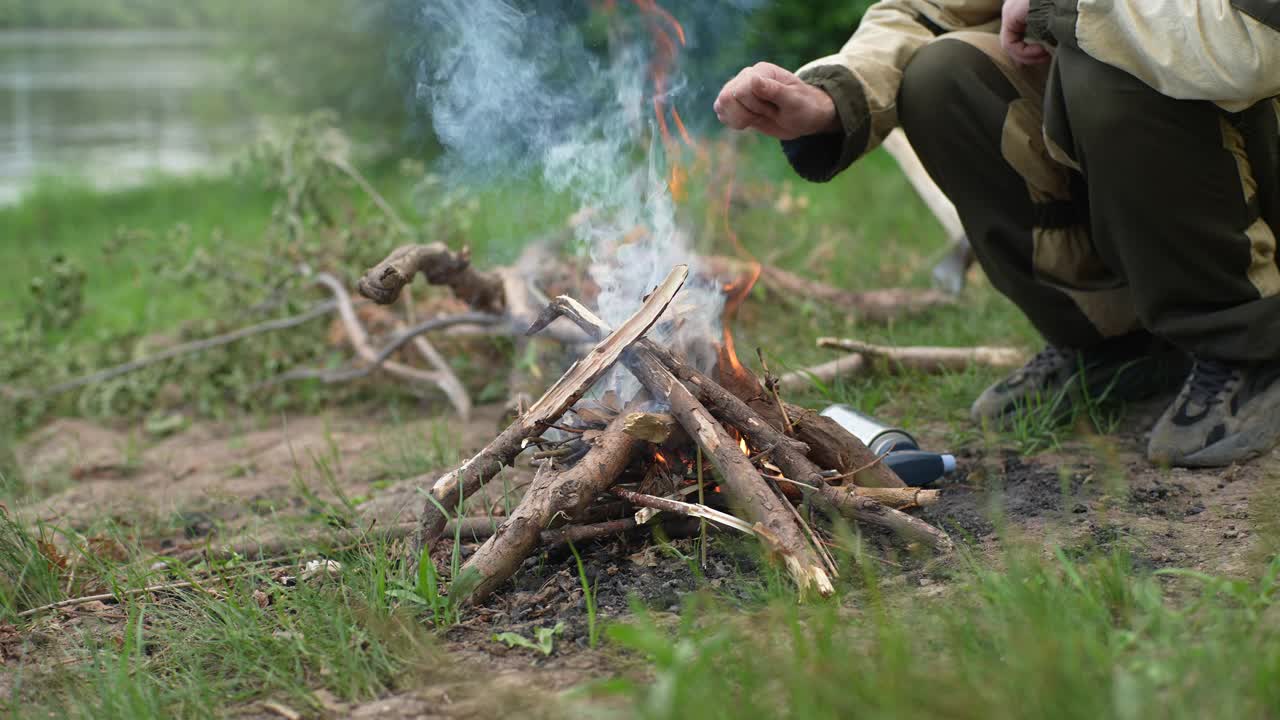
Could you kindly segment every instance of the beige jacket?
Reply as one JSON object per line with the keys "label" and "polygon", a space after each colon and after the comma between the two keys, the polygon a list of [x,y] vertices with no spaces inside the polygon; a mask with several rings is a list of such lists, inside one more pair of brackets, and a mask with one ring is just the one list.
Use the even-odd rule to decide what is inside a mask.
{"label": "beige jacket", "polygon": [[[1032,0],[1031,28],[1043,38],[1080,48],[1095,58],[1130,73],[1169,97],[1212,101],[1229,111],[1238,111],[1280,93],[1280,0]],[[903,72],[914,53],[938,35],[955,30],[999,31],[1001,0],[882,0],[868,10],[859,29],[838,53],[811,62],[798,71],[803,79],[826,90],[835,99],[845,133],[838,165],[814,180],[826,180],[875,147],[897,126],[896,100]]]}

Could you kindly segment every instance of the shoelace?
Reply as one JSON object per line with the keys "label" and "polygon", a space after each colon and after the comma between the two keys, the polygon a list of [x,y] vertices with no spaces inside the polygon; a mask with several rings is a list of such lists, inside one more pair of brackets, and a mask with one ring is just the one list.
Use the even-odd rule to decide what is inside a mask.
{"label": "shoelace", "polygon": [[1195,363],[1188,381],[1188,400],[1204,407],[1210,407],[1223,401],[1223,396],[1229,388],[1230,384],[1237,376],[1237,371],[1231,366],[1217,361],[1197,359]]}

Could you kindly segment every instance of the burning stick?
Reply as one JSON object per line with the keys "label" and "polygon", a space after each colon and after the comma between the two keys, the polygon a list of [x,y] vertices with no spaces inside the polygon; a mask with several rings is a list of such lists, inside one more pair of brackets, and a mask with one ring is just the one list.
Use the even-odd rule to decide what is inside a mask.
{"label": "burning stick", "polygon": [[770,548],[781,556],[786,567],[802,593],[813,589],[824,597],[834,594],[834,587],[820,559],[809,545],[800,526],[782,505],[786,501],[774,493],[732,437],[727,432],[694,397],[652,354],[636,353],[628,358],[627,367],[654,396],[668,398],[672,413],[712,462],[730,499],[755,525],[756,533]]}
{"label": "burning stick", "polygon": [[457,469],[441,477],[434,485],[422,516],[419,543],[431,542],[439,537],[446,521],[445,508],[458,505],[482,486],[523,451],[525,439],[538,435],[550,423],[555,422],[587,392],[590,388],[619,358],[624,350],[644,334],[658,319],[678,292],[688,274],[687,266],[680,265],[673,269],[664,282],[649,297],[639,311],[621,325],[618,330],[604,339],[584,358],[573,365],[548,392],[479,453]]}
{"label": "burning stick", "polygon": [[[658,356],[666,352],[650,341],[642,340],[623,356],[624,363],[653,397],[666,399],[671,407],[671,413],[695,441],[715,467],[730,498],[755,526],[756,534],[774,551],[778,553],[802,593],[812,589],[824,597],[834,593],[834,586],[821,560],[810,545],[796,519],[781,505],[786,501],[774,492],[740,448],[738,444],[684,385],[663,365]],[[561,296],[550,304],[529,331],[534,332],[561,315],[567,317],[589,334],[598,337],[608,333],[609,329],[600,318],[572,298]],[[784,436],[783,440],[790,444],[796,442]]]}
{"label": "burning stick", "polygon": [[1025,353],[1015,348],[1005,347],[895,347],[872,344],[850,339],[824,337],[817,341],[820,347],[836,348],[856,352],[869,358],[886,360],[891,368],[902,368],[926,372],[962,371],[972,365],[977,365],[996,368],[1014,368],[1022,366],[1027,360]]}
{"label": "burning stick", "polygon": [[[673,413],[694,437],[699,435],[687,420],[699,420],[696,410],[703,407],[689,390],[714,407],[720,415],[734,425],[757,447],[773,447],[772,458],[787,477],[815,496],[825,506],[852,520],[884,527],[910,540],[924,542],[941,554],[950,552],[955,546],[945,533],[923,521],[884,505],[869,497],[862,497],[826,485],[821,468],[803,454],[809,449],[806,445],[786,436],[779,428],[765,421],[744,402],[700,373],[680,363],[671,353],[645,338],[624,356],[624,363],[657,397],[668,392]],[[589,310],[571,298],[559,297],[544,312],[539,323],[548,322],[550,317],[565,316],[593,335],[600,336],[609,329]],[[865,470],[891,472],[878,463],[867,463]],[[685,417],[677,408],[678,399],[685,410],[692,409],[694,417]],[[802,408],[794,408],[793,412],[822,417]],[[754,468],[735,447],[735,455]],[[717,429],[721,426],[708,419],[707,423]],[[808,548],[801,539],[797,546]],[[687,389],[677,378],[689,383]]]}
{"label": "burning stick", "polygon": [[526,557],[538,546],[542,532],[557,515],[563,514],[572,519],[581,514],[593,500],[615,482],[642,443],[621,430],[626,418],[620,414],[595,441],[593,447],[576,465],[562,472],[555,472],[543,467],[519,504],[497,530],[463,566],[462,573],[475,572],[479,582],[471,592],[469,601],[476,602],[484,598],[514,574]]}

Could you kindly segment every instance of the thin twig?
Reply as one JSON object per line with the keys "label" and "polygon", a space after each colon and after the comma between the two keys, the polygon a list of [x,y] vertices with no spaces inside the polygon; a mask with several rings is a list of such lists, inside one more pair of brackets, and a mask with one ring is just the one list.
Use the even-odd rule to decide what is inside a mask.
{"label": "thin twig", "polygon": [[265,322],[221,335],[175,346],[161,352],[55,385],[35,393],[24,393],[34,396],[51,396],[81,387],[108,380],[178,357],[224,346],[255,335],[297,327],[311,320],[331,313],[338,308],[338,301],[331,300],[320,303],[297,315]]}
{"label": "thin twig", "polygon": [[[47,611],[80,605],[96,601],[103,601],[161,591],[194,588],[201,589],[197,581],[181,581],[125,590],[118,593],[104,593],[67,599],[23,611],[17,614],[17,617],[27,617]],[[237,579],[260,573],[255,571],[250,573],[244,573],[223,578],[209,578],[226,580]]]}
{"label": "thin twig", "polygon": [[[702,450],[701,446],[695,444],[696,450],[696,463],[698,498],[698,505],[705,505],[705,498]],[[700,546],[700,563],[704,571],[707,566],[707,522],[706,518],[700,518],[699,528]]]}
{"label": "thin twig", "polygon": [[330,164],[345,174],[358,185],[401,233],[407,236],[414,236],[414,231],[399,215],[391,205],[373,186],[370,182],[349,163],[344,159],[337,157],[330,156],[326,158]]}
{"label": "thin twig", "polygon": [[884,455],[879,455],[871,462],[857,469],[847,473],[830,476],[823,476],[826,481],[839,481],[856,478],[860,473],[873,468],[881,464],[886,456]]}
{"label": "thin twig", "polygon": [[790,437],[795,436],[795,430],[786,408],[780,396],[778,388],[779,381],[777,377],[772,374],[767,364],[762,348],[757,347],[757,353],[765,375],[765,386],[769,389],[782,417],[784,424],[784,431]]}
{"label": "thin twig", "polygon": [[703,505],[683,502],[640,493],[615,486],[610,492],[637,506],[694,517],[706,519],[754,536],[757,532],[750,524],[734,516]]}

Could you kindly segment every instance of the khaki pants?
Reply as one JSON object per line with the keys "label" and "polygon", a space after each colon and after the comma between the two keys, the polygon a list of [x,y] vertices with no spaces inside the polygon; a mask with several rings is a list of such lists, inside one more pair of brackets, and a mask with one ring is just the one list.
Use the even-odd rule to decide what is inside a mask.
{"label": "khaki pants", "polygon": [[1051,65],[1024,68],[1011,63],[992,33],[960,32],[942,35],[917,53],[906,69],[898,99],[901,124],[929,173],[955,204],[977,256],[994,286],[1018,305],[1050,343],[1069,348],[1088,348],[1106,338],[1147,331],[1201,357],[1245,363],[1280,359],[1280,266],[1277,262],[1275,229],[1280,225],[1280,102],[1269,100],[1234,115],[1206,102],[1175,100],[1162,95],[1131,76],[1070,47],[1059,48]]}

